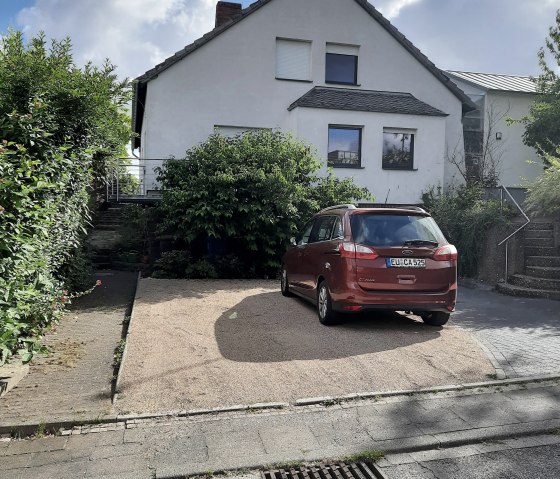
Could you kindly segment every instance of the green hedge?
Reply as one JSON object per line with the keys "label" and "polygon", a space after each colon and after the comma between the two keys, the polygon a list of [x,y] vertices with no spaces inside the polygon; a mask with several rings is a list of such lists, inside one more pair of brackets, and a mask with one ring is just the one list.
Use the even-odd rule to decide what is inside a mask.
{"label": "green hedge", "polygon": [[111,157],[120,155],[124,143],[129,138],[127,118],[122,109],[129,97],[127,82],[118,81],[114,73],[114,67],[107,63],[100,69],[87,65],[82,69],[76,67],[72,61],[70,39],[52,43],[48,49],[42,34],[25,44],[21,32],[11,32],[0,38],[0,365],[17,351],[26,362],[38,351],[42,351],[40,340],[43,330],[59,318],[66,303],[77,290],[90,286],[91,278],[86,281],[88,267],[83,248],[83,241],[90,218],[91,193],[97,176],[101,177]]}

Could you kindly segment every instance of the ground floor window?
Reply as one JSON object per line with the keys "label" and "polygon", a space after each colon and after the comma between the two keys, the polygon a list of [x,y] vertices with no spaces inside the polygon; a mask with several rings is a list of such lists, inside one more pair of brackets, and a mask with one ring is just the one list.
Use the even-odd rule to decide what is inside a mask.
{"label": "ground floor window", "polygon": [[328,165],[334,167],[361,167],[361,145],[362,127],[348,126],[330,125],[328,133]]}
{"label": "ground floor window", "polygon": [[383,136],[383,142],[382,165],[383,169],[388,169],[411,170],[414,168],[414,140],[415,134],[411,131],[402,130],[384,129]]}

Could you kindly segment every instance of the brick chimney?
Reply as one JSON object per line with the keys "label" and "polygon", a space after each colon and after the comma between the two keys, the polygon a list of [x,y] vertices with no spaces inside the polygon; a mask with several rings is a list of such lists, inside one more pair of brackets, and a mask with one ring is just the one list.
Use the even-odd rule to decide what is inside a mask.
{"label": "brick chimney", "polygon": [[242,5],[239,3],[228,2],[222,1],[218,1],[216,7],[216,12],[215,27],[218,27],[231,20],[235,15],[241,14],[242,10]]}

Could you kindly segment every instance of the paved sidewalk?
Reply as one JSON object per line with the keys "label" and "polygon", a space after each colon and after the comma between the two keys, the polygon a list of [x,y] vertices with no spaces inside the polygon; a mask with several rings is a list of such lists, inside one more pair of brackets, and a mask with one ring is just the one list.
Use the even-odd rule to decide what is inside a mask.
{"label": "paved sidewalk", "polygon": [[64,421],[94,420],[111,412],[111,385],[113,374],[113,356],[115,348],[121,338],[123,321],[132,301],[138,273],[112,271],[97,274],[94,279],[102,279],[102,286],[96,288],[92,294],[76,300],[54,331],[46,335],[45,342],[52,352],[45,357],[36,358],[31,365],[29,372],[14,389],[0,399],[0,425],[2,429],[45,422],[54,423]]}
{"label": "paved sidewalk", "polygon": [[560,428],[560,379],[517,385],[507,385],[433,393],[404,394],[377,400],[363,400],[324,406],[289,407],[278,411],[224,413],[204,416],[172,417],[155,421],[148,418],[124,421],[105,427],[84,427],[64,432],[61,436],[42,439],[0,442],[0,458],[3,472],[12,479],[97,477],[112,478],[167,478],[239,468],[252,468],[291,461],[313,461],[371,450],[380,450],[386,453],[403,453],[472,444],[482,447],[481,442],[518,436],[535,436],[547,433],[546,439],[534,439],[542,444],[560,442],[560,436],[549,434]]}
{"label": "paved sidewalk", "polygon": [[546,374],[560,373],[560,325],[559,302],[545,299],[521,298],[503,295],[496,292],[460,287],[456,311],[452,317],[453,323],[474,333],[482,345],[486,347],[495,361],[495,366],[500,369],[510,378]]}

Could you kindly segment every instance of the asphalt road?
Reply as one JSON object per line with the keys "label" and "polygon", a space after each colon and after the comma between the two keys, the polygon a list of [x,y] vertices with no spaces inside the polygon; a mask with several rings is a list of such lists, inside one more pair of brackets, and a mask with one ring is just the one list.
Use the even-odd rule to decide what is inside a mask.
{"label": "asphalt road", "polygon": [[500,451],[454,458],[413,463],[384,468],[383,471],[388,479],[530,479],[558,479],[560,475],[560,444],[545,446],[538,446]]}

